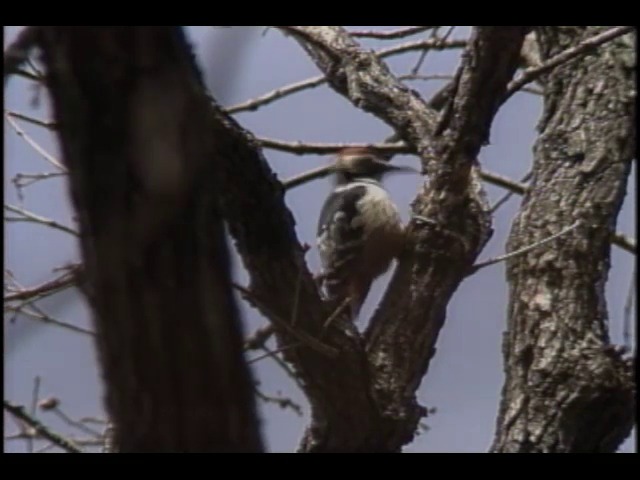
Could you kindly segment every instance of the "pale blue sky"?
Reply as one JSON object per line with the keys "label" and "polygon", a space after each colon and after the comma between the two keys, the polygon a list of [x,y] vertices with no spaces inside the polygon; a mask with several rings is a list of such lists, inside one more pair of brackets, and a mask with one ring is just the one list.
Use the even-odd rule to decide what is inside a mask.
{"label": "pale blue sky", "polygon": [[[427,421],[432,430],[417,437],[406,452],[485,452],[492,441],[503,378],[501,344],[505,321],[507,291],[503,263],[484,269],[464,282],[453,297],[430,370],[417,395],[421,404],[438,409]],[[29,405],[35,375],[41,376],[41,396],[58,396],[64,411],[75,417],[104,416],[101,403],[102,387],[91,337],[19,317],[13,324],[5,313],[5,399]],[[303,80],[320,73],[297,43],[272,30],[262,36],[262,27],[214,30],[210,27],[188,27],[213,96],[223,105],[232,105],[295,81]],[[390,129],[378,119],[360,111],[325,85],[290,97],[255,112],[240,113],[235,118],[256,135],[292,141],[339,142],[377,142],[389,135]],[[518,179],[529,170],[541,98],[521,92],[513,97],[500,111],[492,127],[491,144],[483,149],[480,157],[484,168]],[[52,268],[78,260],[77,244],[73,236],[29,223],[5,223],[5,264],[23,285],[35,285],[53,277]],[[273,395],[281,391],[303,405],[304,416],[260,402],[263,433],[270,452],[294,451],[303,432],[309,412],[303,395],[271,360],[263,360],[253,365],[263,392]],[[53,170],[49,164],[17,135],[5,119],[5,203],[20,203],[10,179],[18,173],[33,173]],[[296,218],[299,240],[313,245],[316,219],[330,184],[328,180],[319,180],[288,192],[286,202]],[[65,183],[58,178],[38,183],[25,191],[24,208],[67,225],[74,225]],[[607,293],[612,340],[622,342],[622,314],[634,262],[633,256],[614,247]],[[45,119],[50,118],[46,93],[27,80],[13,77],[5,91],[5,108]],[[49,315],[91,329],[87,307],[76,289],[40,302]],[[275,172],[283,179],[327,162],[327,156],[295,156],[266,149],[265,154]],[[502,254],[510,225],[521,200],[516,196],[500,209],[494,223],[495,233],[480,259]],[[416,175],[391,176],[386,184],[406,219],[421,178]],[[457,52],[430,52],[421,71],[427,74],[451,73],[458,62]],[[629,192],[618,220],[618,231],[634,236],[635,182],[629,181]],[[54,137],[44,129],[21,121],[20,126],[51,154],[59,156]],[[397,74],[408,73],[420,53],[414,52],[387,61]],[[254,310],[241,303],[247,333],[267,322]],[[51,413],[38,412],[44,423],[63,433],[79,434]],[[376,283],[363,310],[364,318],[371,312],[388,280],[388,275]],[[442,85],[442,81],[412,82],[411,86],[427,98]],[[247,279],[237,256],[233,274],[241,284]],[[25,451],[24,441],[8,441],[6,451]],[[311,270],[320,270],[315,247],[308,255]],[[505,192],[488,184],[489,197],[493,202]],[[4,41],[11,41],[20,27],[6,27]],[[5,415],[5,434],[17,431],[14,422]],[[415,157],[398,157],[398,163],[417,165]],[[620,451],[635,451],[634,442],[629,438]],[[367,41],[369,48],[387,46],[387,42]],[[458,27],[453,36],[464,36],[467,27]],[[397,27],[358,27],[391,29]]]}

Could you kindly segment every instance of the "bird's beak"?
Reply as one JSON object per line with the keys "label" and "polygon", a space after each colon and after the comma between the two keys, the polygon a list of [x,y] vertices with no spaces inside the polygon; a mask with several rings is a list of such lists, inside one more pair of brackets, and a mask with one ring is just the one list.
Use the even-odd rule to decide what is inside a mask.
{"label": "bird's beak", "polygon": [[418,173],[418,171],[411,167],[407,166],[395,165],[385,161],[379,160],[374,160],[374,163],[382,168],[384,172],[407,172]]}

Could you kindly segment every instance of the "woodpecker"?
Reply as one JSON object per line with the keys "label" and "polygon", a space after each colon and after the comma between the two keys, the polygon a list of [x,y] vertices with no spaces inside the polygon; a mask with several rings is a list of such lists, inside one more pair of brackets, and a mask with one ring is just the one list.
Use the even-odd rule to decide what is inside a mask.
{"label": "woodpecker", "polygon": [[322,207],[318,223],[317,244],[323,269],[320,277],[325,294],[329,299],[349,300],[352,318],[355,320],[374,280],[388,270],[393,259],[399,255],[404,245],[405,233],[398,210],[379,182],[385,173],[397,171],[416,171],[410,168],[392,165],[379,156],[374,150],[366,148],[348,148],[339,152],[331,169],[335,177],[335,186]]}

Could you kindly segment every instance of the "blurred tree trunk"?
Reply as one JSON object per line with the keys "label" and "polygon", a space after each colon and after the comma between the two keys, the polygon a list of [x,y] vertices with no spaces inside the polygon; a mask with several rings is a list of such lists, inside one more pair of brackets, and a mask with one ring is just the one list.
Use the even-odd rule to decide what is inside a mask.
{"label": "blurred tree trunk", "polygon": [[84,272],[83,285],[93,309],[101,364],[106,387],[106,408],[115,426],[115,450],[121,452],[190,452],[261,451],[252,380],[243,356],[241,323],[231,289],[228,253],[217,195],[216,140],[210,127],[209,105],[200,80],[189,59],[190,50],[179,27],[41,27],[40,39],[65,164],[69,168],[71,196],[79,218]]}
{"label": "blurred tree trunk", "polygon": [[[635,151],[635,54],[631,34],[605,44],[591,53],[557,67],[544,77],[544,108],[535,149],[532,185],[514,222],[508,243],[508,250],[513,251],[541,240],[577,222],[578,227],[550,244],[509,260],[507,276],[510,286],[508,329],[504,341],[506,379],[493,448],[493,452],[614,452],[629,434],[633,424],[635,390],[631,364],[610,344],[605,289],[610,263],[610,245]],[[536,30],[542,62],[600,32],[603,27],[540,27]]]}

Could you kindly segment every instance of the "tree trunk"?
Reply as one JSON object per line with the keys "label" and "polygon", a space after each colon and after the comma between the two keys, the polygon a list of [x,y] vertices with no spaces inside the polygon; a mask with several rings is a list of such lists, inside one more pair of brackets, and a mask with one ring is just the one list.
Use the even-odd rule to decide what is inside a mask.
{"label": "tree trunk", "polygon": [[250,374],[243,357],[241,324],[231,290],[228,254],[217,196],[219,180],[216,170],[216,138],[210,124],[209,104],[180,27],[42,27],[40,40],[64,158],[70,177],[71,196],[79,217],[86,292],[93,310],[100,358],[106,389],[106,408],[115,426],[115,450],[122,452],[189,452],[262,451]]}
{"label": "tree trunk", "polygon": [[[510,287],[507,330],[504,341],[506,379],[492,452],[615,452],[633,426],[635,390],[631,364],[609,342],[605,285],[610,265],[610,241],[625,192],[627,179],[635,152],[635,81],[633,41],[626,35],[598,48],[593,53],[557,67],[544,78],[544,111],[539,127],[540,135],[535,145],[532,183],[513,226],[508,243],[509,252],[533,244],[578,222],[578,226],[551,243],[509,260],[507,274]],[[602,27],[540,27],[537,32],[542,61],[598,33]]]}

